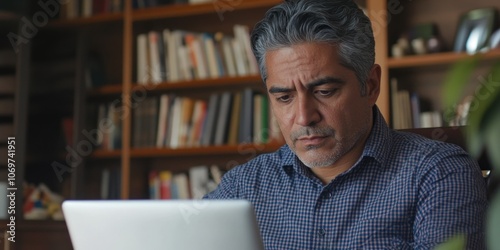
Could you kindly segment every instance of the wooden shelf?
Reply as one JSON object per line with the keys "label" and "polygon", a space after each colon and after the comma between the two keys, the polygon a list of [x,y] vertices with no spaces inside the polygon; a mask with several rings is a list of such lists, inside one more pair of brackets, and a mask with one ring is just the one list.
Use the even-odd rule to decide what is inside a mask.
{"label": "wooden shelf", "polygon": [[[130,154],[131,158],[147,158],[170,157],[191,157],[211,155],[232,155],[239,154],[242,149],[252,148],[256,149],[261,153],[275,151],[285,143],[283,142],[274,141],[267,144],[244,144],[232,145],[210,146],[203,147],[183,148],[174,149],[166,148],[151,148],[131,149]],[[97,150],[90,156],[95,159],[118,158],[121,156],[121,150]]]}
{"label": "wooden shelf", "polygon": [[122,85],[120,84],[109,84],[111,85],[106,85],[99,87],[91,89],[88,91],[88,95],[93,97],[97,96],[112,95],[120,95],[122,92]]}
{"label": "wooden shelf", "polygon": [[100,14],[94,16],[86,17],[80,17],[69,19],[58,19],[53,21],[49,23],[49,27],[56,28],[67,28],[77,26],[82,26],[95,24],[96,25],[101,25],[104,23],[111,23],[121,21],[124,19],[123,13],[106,13]]}
{"label": "wooden shelf", "polygon": [[197,80],[184,81],[170,82],[164,82],[157,84],[147,84],[145,85],[135,84],[132,86],[132,90],[137,90],[142,86],[150,91],[155,90],[159,90],[163,91],[170,90],[181,90],[206,88],[207,89],[213,89],[219,87],[232,87],[236,85],[240,85],[253,84],[258,83],[263,81],[260,76],[254,75],[256,76],[232,77],[228,77],[216,78]]}
{"label": "wooden shelf", "polygon": [[[193,4],[180,4],[168,5],[151,8],[146,8],[133,11],[132,17],[133,21],[148,20],[165,18],[180,17],[184,17],[204,14],[217,13],[217,8],[214,3],[210,2],[211,3]],[[230,7],[235,8],[231,11],[236,11],[241,10],[257,8],[269,7],[273,6],[278,3],[283,2],[280,0],[246,0],[240,2],[240,4]]]}
{"label": "wooden shelf", "polygon": [[[151,84],[141,85],[136,83],[132,85],[132,90],[137,90],[142,87],[142,86],[150,91],[159,90],[157,91],[178,90],[186,90],[196,88],[196,89],[205,88],[211,89],[219,87],[233,87],[239,85],[243,86],[249,84],[254,84],[262,81],[261,77],[257,75],[253,76],[235,77],[227,77],[217,78],[198,80],[182,81],[174,82],[164,82],[157,84]],[[88,96],[93,97],[111,95],[118,95],[122,93],[122,84],[112,84],[90,89],[88,92]]]}
{"label": "wooden shelf", "polygon": [[456,62],[476,55],[481,57],[482,60],[499,59],[500,57],[500,49],[494,49],[484,53],[480,53],[472,55],[466,53],[448,52],[434,54],[422,55],[408,56],[400,58],[388,58],[387,64],[390,69],[402,68],[419,67],[439,65],[447,64],[451,64]]}

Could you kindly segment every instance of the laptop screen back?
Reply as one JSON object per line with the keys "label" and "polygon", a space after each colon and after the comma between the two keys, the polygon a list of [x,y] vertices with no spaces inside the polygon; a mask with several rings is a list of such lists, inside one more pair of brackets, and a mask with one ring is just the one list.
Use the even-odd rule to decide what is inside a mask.
{"label": "laptop screen back", "polygon": [[253,250],[263,249],[259,231],[252,206],[248,201],[240,200],[118,200],[114,201],[64,201],[63,210],[74,249],[79,250],[119,249],[123,250],[150,249],[177,249],[188,250],[193,249],[222,250],[226,249]]}

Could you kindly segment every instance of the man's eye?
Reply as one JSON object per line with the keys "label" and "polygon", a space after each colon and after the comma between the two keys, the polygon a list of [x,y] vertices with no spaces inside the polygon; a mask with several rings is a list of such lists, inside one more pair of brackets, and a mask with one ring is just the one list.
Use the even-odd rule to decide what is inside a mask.
{"label": "man's eye", "polygon": [[288,95],[284,95],[276,97],[276,99],[278,102],[282,102],[285,103],[289,101],[290,101],[290,96]]}
{"label": "man's eye", "polygon": [[334,90],[318,90],[315,92],[321,96],[328,96],[333,94],[336,90],[337,89],[332,89]]}

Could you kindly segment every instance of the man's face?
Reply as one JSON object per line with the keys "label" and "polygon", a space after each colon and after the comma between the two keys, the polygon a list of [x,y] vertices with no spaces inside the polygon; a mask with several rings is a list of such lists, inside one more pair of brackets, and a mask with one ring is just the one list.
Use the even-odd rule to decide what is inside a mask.
{"label": "man's face", "polygon": [[362,96],[359,82],[354,72],[342,65],[335,46],[322,43],[305,43],[268,51],[265,57],[268,76],[266,84],[273,111],[286,142],[304,164],[309,167],[326,167],[333,166],[357,159],[356,152],[361,152],[372,125],[372,108],[379,94],[379,81],[380,73],[378,65],[373,67],[367,82],[366,95]]}

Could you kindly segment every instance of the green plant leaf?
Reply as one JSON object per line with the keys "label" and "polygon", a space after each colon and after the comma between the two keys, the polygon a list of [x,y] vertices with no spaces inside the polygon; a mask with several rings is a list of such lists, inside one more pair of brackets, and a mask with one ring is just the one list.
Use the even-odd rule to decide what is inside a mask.
{"label": "green plant leaf", "polygon": [[[490,107],[488,111],[485,115],[485,119],[483,119],[483,123],[481,127],[484,127],[484,131],[483,134],[486,146],[487,152],[493,168],[497,167],[496,171],[500,171],[500,98],[497,98],[493,104]],[[495,170],[494,173],[498,174]]]}
{"label": "green plant leaf", "polygon": [[478,62],[478,56],[473,56],[463,60],[462,60],[454,64],[452,68],[446,77],[443,85],[443,89],[444,97],[443,95],[444,107],[447,109],[453,109],[454,107],[459,101],[466,86],[469,82],[470,77],[476,66]]}
{"label": "green plant leaf", "polygon": [[460,234],[451,238],[445,242],[438,245],[434,250],[452,250],[465,249],[466,247],[466,238],[464,235]]}
{"label": "green plant leaf", "polygon": [[485,138],[482,132],[486,125],[484,124],[485,120],[491,118],[492,115],[486,116],[488,110],[492,110],[493,103],[500,97],[500,62],[498,62],[493,65],[492,69],[486,78],[485,82],[481,84],[475,93],[470,109],[468,117],[468,125],[466,129],[467,131],[468,150],[474,157],[478,157],[481,153]]}
{"label": "green plant leaf", "polygon": [[496,192],[490,204],[487,216],[486,227],[486,237],[487,245],[488,249],[493,250],[500,250],[500,239],[499,235],[500,229],[500,192]]}

